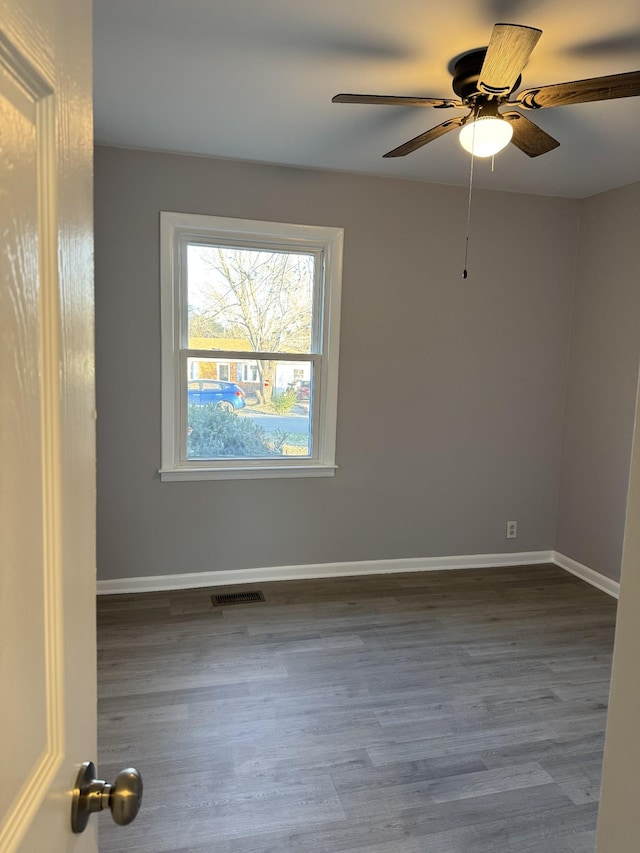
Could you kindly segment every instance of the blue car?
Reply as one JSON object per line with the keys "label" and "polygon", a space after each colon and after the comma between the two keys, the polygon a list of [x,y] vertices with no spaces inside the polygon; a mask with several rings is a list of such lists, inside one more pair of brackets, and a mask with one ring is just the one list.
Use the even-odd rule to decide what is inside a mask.
{"label": "blue car", "polygon": [[188,403],[201,404],[213,404],[229,412],[244,408],[246,404],[244,392],[240,386],[231,382],[209,379],[189,380],[188,387]]}

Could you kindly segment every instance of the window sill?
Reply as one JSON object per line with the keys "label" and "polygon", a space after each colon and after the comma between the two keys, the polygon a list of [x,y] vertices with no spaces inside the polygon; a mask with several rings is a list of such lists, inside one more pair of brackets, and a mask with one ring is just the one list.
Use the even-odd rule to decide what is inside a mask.
{"label": "window sill", "polygon": [[235,467],[199,468],[195,467],[183,468],[164,468],[159,470],[161,482],[182,481],[255,479],[286,478],[306,478],[331,477],[335,475],[337,465],[317,464],[299,464],[285,466]]}

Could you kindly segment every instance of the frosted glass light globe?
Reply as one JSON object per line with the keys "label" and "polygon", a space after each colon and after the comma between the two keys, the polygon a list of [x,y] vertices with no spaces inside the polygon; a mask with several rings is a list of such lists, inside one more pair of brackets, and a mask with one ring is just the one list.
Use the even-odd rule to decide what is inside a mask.
{"label": "frosted glass light globe", "polygon": [[469,122],[462,127],[459,138],[461,144],[464,149],[475,156],[482,157],[493,156],[509,144],[513,134],[513,129],[510,123],[501,118],[493,116],[481,116],[474,121]]}

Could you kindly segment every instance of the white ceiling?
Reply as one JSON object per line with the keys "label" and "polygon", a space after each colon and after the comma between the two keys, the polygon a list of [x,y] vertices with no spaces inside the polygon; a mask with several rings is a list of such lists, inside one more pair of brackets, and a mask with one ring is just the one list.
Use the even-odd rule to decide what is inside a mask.
{"label": "white ceiling", "polygon": [[[640,2],[631,0],[348,0],[95,0],[95,132],[99,143],[463,185],[469,181],[469,156],[460,148],[456,131],[401,159],[381,159],[385,152],[460,112],[389,106],[331,104],[331,96],[340,92],[452,97],[450,63],[459,53],[487,45],[494,22],[520,23],[541,28],[544,32],[523,74],[523,88],[640,69]],[[493,175],[488,161],[476,161],[474,185],[496,189],[580,198],[640,179],[640,97],[542,110],[525,114],[562,143],[558,149],[532,160],[512,146],[496,156]]]}

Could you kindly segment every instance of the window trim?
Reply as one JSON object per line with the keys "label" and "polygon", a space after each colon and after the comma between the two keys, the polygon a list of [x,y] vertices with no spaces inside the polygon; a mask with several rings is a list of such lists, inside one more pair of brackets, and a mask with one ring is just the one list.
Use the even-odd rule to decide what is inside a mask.
{"label": "window trim", "polygon": [[[161,280],[162,454],[159,472],[162,481],[177,481],[223,479],[247,479],[333,476],[337,467],[335,463],[339,334],[343,244],[343,228],[301,225],[162,211],[160,216]],[[183,285],[184,261],[183,245],[189,241],[211,242],[212,240],[231,241],[254,248],[283,248],[320,253],[323,261],[324,283],[322,295],[322,314],[319,340],[312,342],[312,349],[321,366],[314,380],[314,417],[312,427],[318,452],[315,458],[288,457],[244,460],[238,459],[181,461],[182,424],[181,399],[183,350],[181,346],[183,331],[180,325],[186,316],[186,308],[183,304],[186,289]],[[284,359],[308,360],[309,354],[287,354]],[[207,351],[207,357],[215,358],[217,350]],[[244,352],[243,356],[256,358],[259,354]],[[320,299],[316,286],[313,299]]]}

